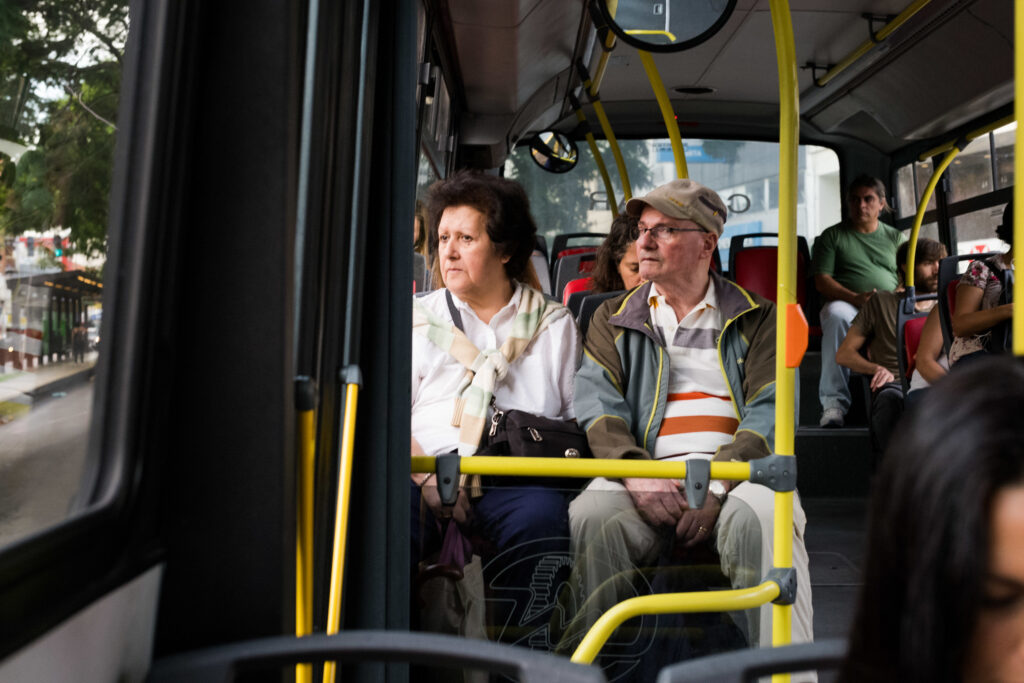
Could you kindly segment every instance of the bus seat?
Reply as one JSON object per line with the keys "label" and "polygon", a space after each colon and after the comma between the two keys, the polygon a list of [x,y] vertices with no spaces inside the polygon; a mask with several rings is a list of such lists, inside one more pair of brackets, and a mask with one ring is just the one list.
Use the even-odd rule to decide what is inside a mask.
{"label": "bus seat", "polygon": [[568,281],[563,291],[563,304],[568,305],[570,296],[573,294],[586,292],[593,287],[593,281],[591,277],[583,277]]}
{"label": "bus seat", "polygon": [[536,245],[534,250],[540,251],[543,255],[546,260],[548,257],[548,251],[547,242],[545,236],[541,234],[537,233],[535,236]]}
{"label": "bus seat", "polygon": [[617,291],[601,293],[593,293],[583,298],[578,318],[578,322],[582,339],[585,338],[590,319],[598,307],[605,301],[625,293],[625,289]]}
{"label": "bus seat", "polygon": [[428,273],[425,256],[418,253],[413,253],[413,293],[427,291],[428,287]]}
{"label": "bus seat", "polygon": [[590,246],[595,248],[601,244],[607,236],[608,233],[579,232],[556,235],[553,240],[551,249],[549,253],[555,255],[552,261],[556,261],[559,254],[569,248],[569,242],[581,242],[577,246]]}
{"label": "bus seat", "polygon": [[943,337],[943,351],[948,355],[953,338],[951,318],[955,307],[956,287],[960,276],[958,272],[960,262],[987,258],[1000,252],[986,252],[950,256],[941,260],[939,266],[939,279],[937,291],[946,295],[938,298],[940,325]]}
{"label": "bus seat", "polygon": [[[910,376],[914,367],[914,361],[921,334],[928,312],[929,311],[914,311],[912,303],[909,313],[905,305],[907,301],[899,301],[897,312],[897,344],[901,386],[904,396],[908,393]],[[937,299],[937,294],[923,294],[915,297],[915,301],[932,300]]]}
{"label": "bus seat", "polygon": [[[729,258],[729,277],[739,285],[775,302],[777,291],[777,269],[778,247],[773,245],[762,245],[744,246],[744,242],[756,238],[778,238],[777,233],[752,233],[733,236],[730,241]],[[797,236],[797,301],[806,311],[807,305],[807,283],[810,260],[810,254],[806,238],[802,236]]]}
{"label": "bus seat", "polygon": [[542,293],[547,294],[551,294],[551,279],[547,264],[547,260],[543,253],[538,250],[534,250],[531,255],[530,261],[535,271],[538,281],[540,282]]}
{"label": "bus seat", "polygon": [[597,255],[593,252],[572,254],[560,258],[556,263],[553,294],[557,299],[561,299],[564,288],[569,281],[580,278],[582,274],[592,271]]}

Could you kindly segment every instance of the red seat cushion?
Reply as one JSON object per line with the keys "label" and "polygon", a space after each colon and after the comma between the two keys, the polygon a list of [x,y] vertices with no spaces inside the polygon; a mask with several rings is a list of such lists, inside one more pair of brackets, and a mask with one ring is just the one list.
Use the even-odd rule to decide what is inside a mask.
{"label": "red seat cushion", "polygon": [[563,304],[567,305],[570,297],[573,293],[592,289],[593,285],[592,278],[588,277],[571,280],[567,283],[563,293]]}
{"label": "red seat cushion", "polygon": [[921,317],[912,319],[907,321],[904,327],[904,349],[907,362],[907,377],[911,375],[915,367],[916,355],[924,325],[927,319],[926,315]]}
{"label": "red seat cushion", "polygon": [[563,250],[556,255],[556,261],[564,256],[587,253],[596,252],[598,248],[597,246],[586,246],[582,247],[576,247]]}

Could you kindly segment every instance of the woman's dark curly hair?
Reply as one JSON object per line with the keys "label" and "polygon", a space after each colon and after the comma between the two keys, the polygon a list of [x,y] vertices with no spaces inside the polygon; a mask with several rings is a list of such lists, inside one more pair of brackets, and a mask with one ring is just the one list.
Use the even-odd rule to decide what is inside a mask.
{"label": "woman's dark curly hair", "polygon": [[506,276],[510,279],[522,280],[536,242],[536,226],[530,213],[529,200],[523,188],[514,181],[476,171],[462,170],[445,179],[436,182],[429,188],[426,200],[428,217],[430,250],[432,254],[438,254],[438,224],[445,209],[458,206],[469,206],[485,216],[487,234],[497,254],[510,258],[504,265]]}
{"label": "woman's dark curly hair", "polygon": [[1012,246],[1013,242],[1013,203],[1011,199],[1004,208],[1002,220],[999,226],[997,226],[996,231],[998,238],[1007,244]]}
{"label": "woman's dark curly hair", "polygon": [[627,249],[633,242],[633,231],[637,226],[638,218],[623,213],[617,216],[612,223],[609,234],[597,251],[596,261],[593,274],[594,292],[608,292],[621,290],[625,288],[623,281],[618,270],[619,263],[625,255]]}

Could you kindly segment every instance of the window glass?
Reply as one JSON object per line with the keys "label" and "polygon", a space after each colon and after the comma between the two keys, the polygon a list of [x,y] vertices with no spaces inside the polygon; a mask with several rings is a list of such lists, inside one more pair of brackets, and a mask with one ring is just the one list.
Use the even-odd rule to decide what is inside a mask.
{"label": "window glass", "polygon": [[[916,181],[916,189],[914,198],[913,207],[909,215],[916,215],[917,207],[931,179],[933,171],[933,165],[931,160],[921,162],[914,163],[914,170]],[[926,212],[936,209],[935,194],[933,191],[926,208]]]}
{"label": "window glass", "polygon": [[902,218],[915,215],[917,205],[914,184],[914,171],[912,163],[899,168],[897,172],[896,199],[896,207],[899,218]]}
{"label": "window glass", "polygon": [[1001,204],[996,206],[983,209],[955,217],[953,221],[957,243],[957,254],[980,253],[993,251],[1004,252],[1010,247],[996,236],[996,227],[1001,223],[1003,210],[1006,204]]}
{"label": "window glass", "polygon": [[993,191],[991,148],[988,134],[974,140],[959,154],[954,158],[948,169],[951,191],[950,202],[952,203]]}
{"label": "window glass", "polygon": [[103,347],[99,334],[102,317],[108,209],[122,62],[128,30],[128,1],[109,0],[91,3],[44,3],[18,3],[25,11],[4,11],[0,48],[0,228],[4,238],[0,279],[0,475],[4,484],[0,505],[0,545],[25,536],[67,517],[78,489],[85,455],[92,400],[91,374]]}
{"label": "window glass", "polygon": [[[719,246],[723,263],[727,263],[730,236],[749,233],[776,233],[778,222],[778,144],[769,142],[694,139],[684,141],[688,170],[691,178],[715,190],[729,206],[730,212]],[[517,147],[506,163],[505,174],[523,184],[531,200],[531,207],[540,232],[551,243],[555,234],[575,232],[608,232],[612,219],[602,179],[586,143],[580,140],[579,164],[569,173],[553,174],[540,169],[531,159],[527,147]],[[797,232],[810,240],[841,219],[841,199],[838,158],[831,149],[813,146],[800,146],[798,164]],[[640,196],[677,177],[670,141],[665,139],[619,141],[634,196]],[[611,176],[617,204],[624,207],[622,191],[614,159],[606,142],[599,141],[598,146]]]}
{"label": "window glass", "polygon": [[1016,121],[993,132],[993,136],[996,158],[996,188],[1000,189],[1012,186],[1014,182],[1014,152]]}

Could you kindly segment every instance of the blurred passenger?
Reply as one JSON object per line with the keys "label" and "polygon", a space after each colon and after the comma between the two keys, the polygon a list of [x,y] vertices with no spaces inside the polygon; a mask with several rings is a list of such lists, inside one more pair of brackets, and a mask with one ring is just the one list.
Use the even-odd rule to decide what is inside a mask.
{"label": "blurred passenger", "polygon": [[425,228],[426,220],[426,211],[422,202],[418,199],[415,204],[414,223],[413,289],[415,293],[430,290],[430,261]]}
{"label": "blurred passenger", "polygon": [[956,289],[955,309],[952,313],[951,319],[954,338],[950,348],[949,359],[951,367],[968,358],[1002,350],[1002,340],[994,338],[1006,333],[1005,328],[1013,316],[1013,303],[999,303],[1005,300],[1003,282],[1005,275],[1004,271],[1013,270],[1013,206],[1011,201],[1004,209],[1002,222],[996,229],[997,236],[1011,247],[1003,254],[972,262],[960,279]]}
{"label": "blurred passenger", "polygon": [[[567,309],[520,282],[535,243],[536,229],[525,193],[518,184],[492,175],[463,171],[430,187],[428,201],[431,251],[438,255],[440,279],[446,287],[414,300],[411,406],[412,455],[436,455],[453,452],[475,455],[493,409],[517,409],[550,418],[573,419],[574,374],[580,349],[577,328]],[[524,591],[528,597],[537,565],[548,555],[568,552],[567,497],[562,491],[544,487],[492,488],[482,492],[461,488],[454,506],[442,505],[432,474],[413,473],[411,478],[413,563],[440,548],[444,525],[455,524],[468,535],[483,537],[502,560],[484,567],[484,577],[492,586]],[[498,603],[494,623],[519,630],[534,623],[538,615],[525,613],[527,600]]]}
{"label": "blurred passenger", "polygon": [[868,545],[858,609],[851,633],[849,652],[839,679],[844,683],[935,683],[967,681],[1024,681],[1024,429],[1019,418],[1024,401],[1024,370],[1019,359],[1003,356],[978,360],[969,373],[953,373],[929,391],[894,439],[876,482],[869,513]]}
{"label": "blurred passenger", "polygon": [[637,217],[622,213],[613,220],[609,234],[598,249],[593,276],[593,291],[600,293],[632,289],[641,283],[636,245],[632,234],[636,227]]}
{"label": "blurred passenger", "polygon": [[819,385],[819,398],[823,410],[820,425],[824,427],[842,427],[851,402],[848,384],[850,371],[836,361],[835,355],[857,313],[877,291],[893,291],[899,286],[895,254],[898,246],[904,239],[903,233],[879,220],[880,212],[887,207],[884,184],[878,179],[863,175],[853,180],[847,195],[848,219],[827,229],[815,240],[813,258],[816,287],[826,301],[820,313],[822,331],[821,370]]}
{"label": "blurred passenger", "polygon": [[[881,291],[872,296],[856,315],[836,354],[836,360],[841,366],[870,377],[871,400],[870,413],[871,434],[876,453],[884,453],[890,436],[903,412],[903,394],[899,368],[899,355],[903,352],[898,347],[897,324],[898,307],[903,300],[904,271],[910,244],[904,241],[897,250],[901,287],[896,291]],[[920,238],[917,244],[914,274],[915,290],[923,294],[935,293],[938,281],[939,261],[947,255],[944,245],[932,239]],[[919,311],[930,310],[936,303],[934,299],[916,301],[915,308]]]}
{"label": "blurred passenger", "polygon": [[[576,378],[575,407],[595,457],[614,459],[748,461],[770,455],[774,449],[775,389],[775,305],[711,271],[712,260],[728,211],[715,191],[686,179],[673,181],[627,203],[627,213],[638,217],[637,244],[641,276],[649,282],[601,305],[587,332],[585,356]],[[559,647],[566,650],[610,607],[633,592],[631,581],[672,547],[685,554],[709,548],[718,552],[722,571],[735,589],[757,586],[772,567],[774,491],[752,482],[712,481],[702,508],[691,506],[679,481],[645,478],[595,479],[569,506],[576,576],[588,597]],[[797,495],[793,498],[793,561],[799,586],[793,612],[793,641],[804,642],[812,640],[813,616],[807,554],[803,540],[806,518]],[[771,605],[748,610],[740,626],[751,645],[772,645]]]}

